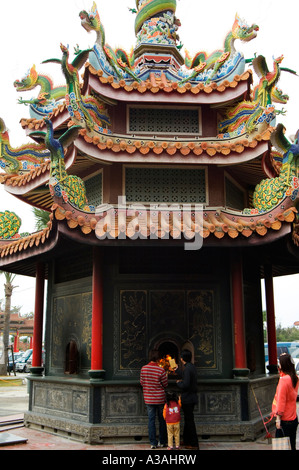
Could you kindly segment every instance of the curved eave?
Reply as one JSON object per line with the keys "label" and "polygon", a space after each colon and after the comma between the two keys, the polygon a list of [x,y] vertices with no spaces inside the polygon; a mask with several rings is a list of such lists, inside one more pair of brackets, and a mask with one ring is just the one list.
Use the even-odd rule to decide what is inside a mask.
{"label": "curved eave", "polygon": [[36,262],[41,260],[43,257],[47,258],[50,256],[51,252],[57,245],[59,237],[56,222],[54,223],[49,223],[47,227],[41,231],[22,237],[5,241],[0,239],[0,266],[1,270],[23,275],[35,276]]}
{"label": "curved eave", "polygon": [[[26,201],[31,192],[35,190],[39,187],[43,186],[48,183],[50,174],[50,160],[32,170],[26,173],[18,175],[19,174],[10,174],[6,173],[0,174],[0,183],[4,185],[4,189],[9,193],[17,197]],[[73,164],[75,160],[76,156],[76,148],[73,144],[72,146],[68,148],[65,158],[66,169],[70,168]]]}
{"label": "curved eave", "polygon": [[[70,118],[65,102],[57,106],[48,116],[52,121],[54,129],[55,130],[61,127],[63,128],[67,128],[67,123]],[[38,130],[42,130],[45,126],[45,121],[41,118],[42,119],[32,118],[22,118],[20,122],[21,126],[25,130],[27,137],[34,131]]]}
{"label": "curved eave", "polygon": [[258,244],[266,244],[279,239],[292,232],[292,227],[297,212],[290,198],[286,197],[281,203],[271,210],[261,214],[254,211],[250,214],[245,214],[224,208],[203,208],[199,205],[188,207],[184,213],[184,208],[162,207],[148,208],[138,204],[129,206],[119,207],[104,205],[97,208],[96,213],[91,213],[78,210],[69,204],[57,199],[52,208],[54,217],[61,224],[63,232],[72,238],[83,243],[98,244],[109,244],[154,243],[158,242],[168,244],[198,241],[198,237],[202,238],[204,246],[247,246]]}
{"label": "curved eave", "polygon": [[146,144],[142,144],[142,140],[131,139],[131,144],[128,144],[119,138],[119,142],[115,142],[116,136],[106,137],[105,141],[101,141],[97,135],[91,137],[83,131],[74,143],[79,152],[87,154],[91,157],[103,162],[135,163],[200,164],[231,165],[243,163],[255,159],[269,150],[269,141],[272,129],[268,128],[264,133],[258,135],[250,141],[241,138],[233,139],[229,142],[218,140],[190,142],[183,143],[172,141],[161,141],[157,143],[151,148],[151,140]]}
{"label": "curved eave", "polygon": [[[291,234],[296,211],[288,197],[277,206],[266,214],[246,215],[230,211],[224,208],[215,209],[209,208],[202,210],[200,218],[196,218],[199,212],[184,213],[181,209],[167,211],[170,218],[165,225],[166,209],[152,211],[148,209],[139,207],[121,207],[116,210],[110,206],[99,207],[96,213],[89,213],[78,210],[69,204],[61,201],[53,204],[53,216],[47,228],[23,238],[4,241],[0,241],[0,266],[1,270],[34,277],[37,261],[42,261],[46,263],[52,259],[53,255],[61,256],[78,249],[79,245],[118,246],[183,246],[187,249],[192,250],[204,247],[244,247],[268,245]],[[295,242],[292,249],[296,248]]]}
{"label": "curved eave", "polygon": [[113,77],[104,77],[101,71],[96,71],[91,65],[87,64],[84,79],[84,93],[90,88],[103,97],[107,99],[116,101],[152,103],[185,104],[207,104],[212,105],[224,103],[239,98],[247,96],[252,82],[252,73],[250,69],[240,76],[236,75],[231,83],[226,80],[219,84],[213,82],[209,85],[199,84],[193,85],[190,83],[180,86],[175,82],[164,81],[158,82],[153,76],[151,80],[142,83],[134,82],[129,85],[123,80],[115,81]]}

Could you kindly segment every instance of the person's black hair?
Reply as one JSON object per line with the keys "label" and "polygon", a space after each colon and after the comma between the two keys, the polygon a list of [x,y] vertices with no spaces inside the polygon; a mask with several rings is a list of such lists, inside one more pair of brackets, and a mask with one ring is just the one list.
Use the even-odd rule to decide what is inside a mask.
{"label": "person's black hair", "polygon": [[298,378],[295,369],[294,363],[290,355],[291,354],[284,353],[280,355],[279,359],[280,367],[282,371],[283,372],[291,377],[293,386],[295,388],[297,384],[298,380]]}
{"label": "person's black hair", "polygon": [[191,362],[192,358],[192,354],[191,351],[187,350],[183,350],[181,353],[181,357],[183,360],[183,361],[187,362]]}
{"label": "person's black hair", "polygon": [[161,355],[159,351],[160,350],[154,349],[150,351],[149,356],[149,360],[152,362],[157,362],[160,358],[161,360]]}
{"label": "person's black hair", "polygon": [[171,401],[175,401],[177,404],[179,401],[178,395],[174,392],[173,393],[167,392],[166,395],[166,401],[167,405],[169,405]]}

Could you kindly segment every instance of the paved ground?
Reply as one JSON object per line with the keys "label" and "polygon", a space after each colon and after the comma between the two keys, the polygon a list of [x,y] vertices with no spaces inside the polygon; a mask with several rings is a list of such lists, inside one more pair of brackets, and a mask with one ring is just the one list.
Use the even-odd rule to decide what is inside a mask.
{"label": "paved ground", "polygon": [[[22,420],[24,413],[28,408],[28,399],[27,386],[25,376],[21,374],[17,376],[18,382],[12,377],[4,382],[0,379],[0,450],[82,450],[101,451],[103,460],[108,455],[112,458],[109,452],[118,451],[117,455],[135,452],[136,451],[146,451],[152,461],[144,463],[162,463],[158,460],[154,462],[153,459],[160,459],[165,455],[166,460],[171,453],[165,451],[165,449],[150,451],[148,443],[137,443],[117,445],[90,445],[67,439],[58,435],[51,434],[37,430],[26,428],[22,425]],[[200,451],[211,451],[215,450],[220,451],[230,450],[239,451],[255,451],[260,450],[265,451],[272,450],[271,446],[265,438],[252,442],[222,442],[200,441]],[[12,435],[16,439],[23,439],[27,441],[6,445],[6,437],[10,443]],[[182,448],[179,453],[184,458],[193,454]],[[10,425],[4,426],[4,422],[16,420],[16,427]],[[122,463],[120,462],[103,462],[101,463]],[[297,447],[299,450],[299,435]],[[188,463],[183,461],[175,463]],[[177,453],[175,459],[179,459]],[[194,454],[198,456],[198,451]],[[163,463],[170,463],[166,461]]]}

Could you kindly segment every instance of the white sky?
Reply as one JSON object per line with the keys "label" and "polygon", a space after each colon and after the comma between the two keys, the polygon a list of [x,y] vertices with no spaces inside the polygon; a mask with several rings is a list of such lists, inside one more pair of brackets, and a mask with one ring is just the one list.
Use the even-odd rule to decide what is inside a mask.
{"label": "white sky", "polygon": [[[95,39],[95,33],[88,33],[81,27],[79,13],[83,9],[90,11],[93,0],[48,0],[15,0],[11,2],[1,1],[0,11],[1,17],[0,40],[1,48],[0,99],[0,114],[10,131],[11,146],[17,146],[29,141],[18,123],[22,117],[29,117],[29,109],[23,105],[17,104],[18,98],[29,99],[38,95],[37,89],[30,92],[17,93],[13,85],[14,80],[22,78],[30,67],[35,64],[38,72],[48,74],[53,78],[55,87],[64,84],[64,79],[57,64],[40,64],[43,60],[54,57],[61,58],[60,43],[69,44],[71,53],[77,44],[83,49],[93,46]],[[204,2],[200,0],[178,0],[176,14],[182,24],[178,34],[184,46],[181,51],[184,56],[186,48],[191,55],[203,50],[209,53],[216,49],[221,49],[226,35],[231,29],[236,13],[249,24],[256,23],[260,29],[256,39],[248,43],[237,41],[235,45],[237,49],[244,52],[245,58],[251,58],[255,53],[266,56],[269,69],[272,70],[273,57],[284,55],[282,66],[290,68],[299,72],[299,59],[297,33],[298,23],[298,5],[294,0],[219,0]],[[106,42],[113,47],[121,47],[129,52],[136,42],[134,27],[135,16],[128,10],[135,7],[135,0],[98,0],[97,4],[106,35]],[[294,321],[299,320],[298,295],[299,275],[275,280],[275,305],[277,322],[285,326],[292,326]],[[291,97],[286,107],[287,117],[278,117],[278,122],[283,122],[287,129],[287,135],[295,134],[299,126],[297,115],[299,100],[299,77],[283,72],[278,86]],[[22,219],[21,232],[35,230],[34,221],[31,208],[5,192],[0,184],[0,211],[9,210],[16,212]],[[34,282],[18,277],[16,282],[19,286],[14,292],[13,305],[23,305],[22,314],[33,310],[34,302]],[[0,299],[3,297],[0,289]]]}

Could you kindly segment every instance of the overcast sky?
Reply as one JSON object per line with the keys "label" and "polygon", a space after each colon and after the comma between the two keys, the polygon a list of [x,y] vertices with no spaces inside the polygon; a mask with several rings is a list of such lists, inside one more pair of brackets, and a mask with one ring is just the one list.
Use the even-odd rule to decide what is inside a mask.
{"label": "overcast sky", "polygon": [[[58,64],[40,64],[43,60],[54,57],[61,58],[60,43],[69,45],[71,53],[77,44],[83,49],[93,46],[95,39],[95,33],[88,33],[81,27],[79,13],[82,9],[91,10],[93,0],[38,0],[15,0],[11,2],[1,1],[1,25],[0,32],[1,54],[0,93],[0,115],[4,120],[10,132],[10,139],[12,147],[29,142],[18,123],[22,117],[29,117],[29,111],[26,106],[17,104],[18,98],[29,99],[38,95],[37,89],[27,93],[17,93],[13,85],[14,80],[22,78],[30,67],[35,64],[38,72],[48,74],[53,78],[55,87],[65,83]],[[284,54],[282,66],[290,68],[299,72],[299,60],[297,32],[298,25],[297,4],[294,0],[233,0],[205,2],[198,0],[177,0],[177,10],[176,15],[182,23],[179,33],[183,46],[181,53],[185,56],[185,48],[192,55],[203,50],[209,53],[222,48],[226,34],[231,30],[236,13],[249,24],[256,23],[260,29],[256,39],[248,43],[235,42],[236,48],[244,53],[245,58],[252,58],[255,53],[266,56],[269,69],[272,70],[273,58]],[[98,0],[97,4],[106,35],[106,42],[112,47],[121,47],[129,52],[136,42],[134,27],[135,16],[128,10],[135,7],[135,0]],[[275,280],[275,303],[277,323],[287,326],[292,326],[293,322],[299,320],[298,298],[297,293],[299,281],[299,275],[283,279]],[[287,127],[287,135],[295,134],[299,126],[297,114],[299,99],[299,77],[284,72],[278,85],[291,98],[286,106],[287,116],[278,118]],[[0,211],[11,210],[17,213],[22,219],[21,231],[35,231],[32,209],[8,195],[0,184]],[[18,278],[19,287],[14,290],[13,305],[23,305],[22,313],[33,310],[34,300],[34,283]]]}

